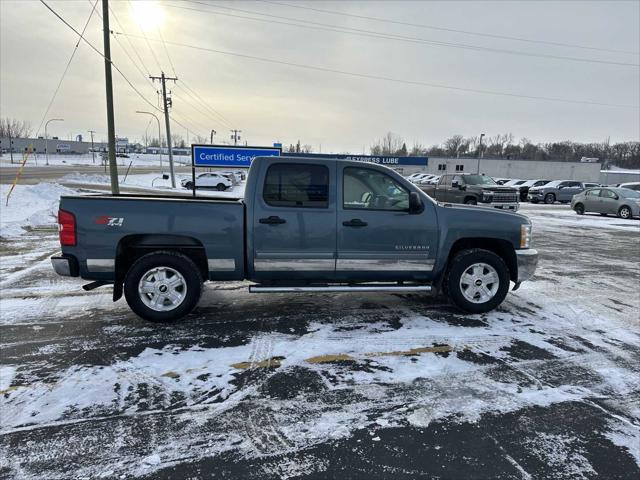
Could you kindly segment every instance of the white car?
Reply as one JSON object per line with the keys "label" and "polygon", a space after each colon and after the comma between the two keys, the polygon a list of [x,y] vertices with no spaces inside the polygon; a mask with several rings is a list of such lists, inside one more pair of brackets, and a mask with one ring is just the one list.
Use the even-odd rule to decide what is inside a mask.
{"label": "white car", "polygon": [[[233,186],[233,182],[225,176],[214,172],[209,172],[205,173],[202,173],[196,176],[195,183],[196,190],[199,188],[204,189],[216,189],[219,191],[223,191]],[[182,179],[181,184],[184,188],[191,189],[193,188],[193,183],[191,179]]]}

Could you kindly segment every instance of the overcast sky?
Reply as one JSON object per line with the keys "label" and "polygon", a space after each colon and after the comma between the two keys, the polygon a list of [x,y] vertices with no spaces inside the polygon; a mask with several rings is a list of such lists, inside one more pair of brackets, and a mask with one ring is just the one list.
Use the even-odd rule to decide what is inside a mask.
{"label": "overcast sky", "polygon": [[[218,2],[171,0],[139,3],[112,0],[111,28],[131,35],[112,38],[113,61],[151,104],[158,105],[155,90],[143,75],[175,72],[180,80],[173,90],[174,114],[192,133],[208,136],[211,129],[217,130],[216,142],[229,140],[229,127],[241,129],[249,145],[269,145],[274,142],[311,144],[316,151],[361,153],[389,130],[402,136],[410,147],[415,142],[431,146],[454,134],[471,135],[512,132],[517,139],[525,136],[536,142],[560,140],[594,141],[640,140],[640,1],[555,2],[551,1],[443,2],[419,1],[311,1],[278,0],[298,7],[260,1]],[[78,37],[37,0],[0,0],[0,116],[27,120],[37,129]],[[98,139],[107,138],[103,59],[82,42],[47,118],[64,117],[64,123],[50,123],[50,133],[65,138],[96,129]],[[140,140],[149,121],[134,111],[152,109],[114,70],[116,134]],[[46,1],[79,31],[90,15],[93,1]],[[297,67],[180,46],[175,43],[283,62],[413,82],[403,83]],[[103,47],[100,17],[94,12],[85,37],[101,51]],[[440,88],[425,84],[518,95],[600,103],[618,106],[570,103]],[[188,88],[205,100],[207,107],[186,93]],[[171,130],[186,137],[185,129],[174,123]],[[148,133],[158,132],[154,121]],[[168,44],[166,53],[160,34]],[[386,22],[356,16],[376,17]]]}

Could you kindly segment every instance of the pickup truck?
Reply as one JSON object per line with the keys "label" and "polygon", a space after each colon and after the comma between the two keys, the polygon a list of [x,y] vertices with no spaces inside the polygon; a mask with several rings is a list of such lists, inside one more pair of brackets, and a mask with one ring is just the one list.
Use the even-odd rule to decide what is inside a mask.
{"label": "pickup truck", "polygon": [[421,190],[434,199],[441,202],[488,206],[506,210],[517,211],[519,207],[519,192],[517,188],[498,185],[490,176],[471,174],[449,174],[442,175],[437,185],[420,185]]}
{"label": "pickup truck", "polygon": [[112,283],[114,302],[124,295],[131,309],[142,318],[159,322],[172,321],[187,315],[198,303],[204,281],[250,281],[250,293],[309,292],[444,292],[456,306],[467,312],[480,313],[493,309],[505,299],[512,281],[515,288],[533,275],[537,264],[538,252],[530,247],[532,226],[526,216],[488,209],[438,204],[403,177],[385,166],[335,159],[309,159],[278,157],[259,157],[254,160],[248,174],[244,200],[142,195],[61,196],[58,222],[62,253],[51,258],[56,273],[91,280],[85,290]]}

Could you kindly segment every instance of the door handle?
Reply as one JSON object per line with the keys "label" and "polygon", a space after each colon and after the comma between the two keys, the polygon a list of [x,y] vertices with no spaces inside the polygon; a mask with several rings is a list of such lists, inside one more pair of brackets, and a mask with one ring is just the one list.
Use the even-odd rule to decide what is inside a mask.
{"label": "door handle", "polygon": [[267,218],[261,218],[259,219],[259,223],[263,224],[274,225],[282,224],[286,223],[286,220],[281,218],[277,216],[271,216]]}
{"label": "door handle", "polygon": [[364,227],[368,225],[367,222],[364,222],[359,219],[351,219],[353,220],[343,222],[343,226],[352,227]]}

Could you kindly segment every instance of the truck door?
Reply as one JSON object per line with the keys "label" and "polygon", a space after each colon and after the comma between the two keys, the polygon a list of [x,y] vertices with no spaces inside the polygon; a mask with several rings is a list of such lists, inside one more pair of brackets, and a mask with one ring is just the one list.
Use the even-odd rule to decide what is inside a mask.
{"label": "truck door", "polygon": [[336,278],[340,280],[369,281],[430,280],[437,252],[438,230],[434,204],[423,197],[424,210],[417,214],[409,214],[409,187],[399,179],[381,170],[366,166],[345,166],[337,162],[338,185],[337,246]]}
{"label": "truck door", "polygon": [[333,278],[335,270],[336,246],[336,197],[335,162],[310,163],[284,160],[265,164],[259,178],[264,178],[262,185],[258,185],[255,191],[252,225],[253,267],[249,277],[258,280],[321,279]]}

